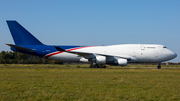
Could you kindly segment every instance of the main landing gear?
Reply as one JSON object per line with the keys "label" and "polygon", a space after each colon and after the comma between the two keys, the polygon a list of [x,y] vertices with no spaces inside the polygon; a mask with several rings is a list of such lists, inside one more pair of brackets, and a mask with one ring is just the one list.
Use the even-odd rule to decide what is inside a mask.
{"label": "main landing gear", "polygon": [[99,64],[93,63],[90,65],[90,68],[105,68],[107,67],[103,64]]}
{"label": "main landing gear", "polygon": [[159,63],[157,67],[159,69],[161,69],[161,63]]}

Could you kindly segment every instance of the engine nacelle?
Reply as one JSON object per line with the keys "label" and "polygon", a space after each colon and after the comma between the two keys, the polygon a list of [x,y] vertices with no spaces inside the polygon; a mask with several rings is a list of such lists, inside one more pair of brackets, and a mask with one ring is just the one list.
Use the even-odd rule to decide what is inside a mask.
{"label": "engine nacelle", "polygon": [[96,56],[96,57],[89,60],[89,61],[93,63],[104,64],[106,63],[106,57],[104,56],[98,56],[100,55]]}
{"label": "engine nacelle", "polygon": [[117,61],[116,61],[119,66],[126,66],[127,64],[127,59],[117,59]]}

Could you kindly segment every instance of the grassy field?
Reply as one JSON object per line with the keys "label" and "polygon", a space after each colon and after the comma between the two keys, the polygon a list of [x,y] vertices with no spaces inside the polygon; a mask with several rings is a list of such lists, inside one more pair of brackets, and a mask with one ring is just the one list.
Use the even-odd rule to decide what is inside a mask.
{"label": "grassy field", "polygon": [[51,101],[67,100],[90,101],[95,100],[100,101],[105,100],[103,101],[123,100],[140,101],[147,100],[151,101],[158,100],[164,101],[169,100],[180,100],[180,66],[162,66],[162,69],[156,69],[156,65],[130,65],[126,67],[108,67],[105,69],[98,69],[86,68],[90,65],[16,65],[0,64],[0,101],[13,101],[15,100],[36,101],[53,100]]}

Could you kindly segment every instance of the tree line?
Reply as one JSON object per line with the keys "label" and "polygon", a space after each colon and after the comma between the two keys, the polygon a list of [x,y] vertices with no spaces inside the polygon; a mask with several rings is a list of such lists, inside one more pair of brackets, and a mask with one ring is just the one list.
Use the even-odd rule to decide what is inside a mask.
{"label": "tree line", "polygon": [[54,60],[49,60],[42,57],[31,55],[18,52],[10,51],[1,51],[0,56],[0,64],[63,64],[59,62]]}

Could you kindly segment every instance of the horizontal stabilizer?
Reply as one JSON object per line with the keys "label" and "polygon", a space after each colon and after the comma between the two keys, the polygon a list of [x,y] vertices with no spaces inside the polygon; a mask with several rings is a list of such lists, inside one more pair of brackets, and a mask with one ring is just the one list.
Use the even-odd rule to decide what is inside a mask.
{"label": "horizontal stabilizer", "polygon": [[32,52],[36,50],[32,49],[30,49],[18,46],[10,44],[5,44],[7,45],[14,48],[18,50],[25,51],[32,51]]}

